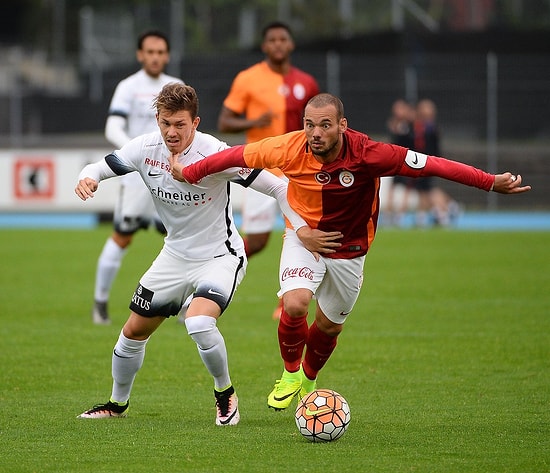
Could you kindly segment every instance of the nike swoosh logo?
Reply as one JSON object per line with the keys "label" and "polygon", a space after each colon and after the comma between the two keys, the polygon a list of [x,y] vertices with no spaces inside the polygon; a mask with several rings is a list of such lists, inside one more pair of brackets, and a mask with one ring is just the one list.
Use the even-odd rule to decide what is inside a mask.
{"label": "nike swoosh logo", "polygon": [[148,171],[148,176],[153,177],[157,177],[162,175],[162,173],[153,173],[152,171]]}
{"label": "nike swoosh logo", "polygon": [[223,297],[224,295],[218,292],[214,291],[211,289],[210,288],[207,292],[210,294],[219,296]]}
{"label": "nike swoosh logo", "polygon": [[299,345],[303,343],[303,340],[301,340],[296,343],[290,344],[286,342],[282,342],[282,345],[288,347],[294,347]]}
{"label": "nike swoosh logo", "polygon": [[122,356],[117,353],[116,350],[113,350],[113,353],[116,357],[124,359],[128,359],[131,357]]}
{"label": "nike swoosh logo", "polygon": [[221,424],[224,425],[229,424],[233,418],[234,418],[238,411],[236,409],[229,417],[223,420],[218,418]]}
{"label": "nike swoosh logo", "polygon": [[346,312],[342,311],[341,313],[340,311],[340,316],[346,316],[350,314],[350,312]]}
{"label": "nike swoosh logo", "polygon": [[414,153],[415,157],[413,161],[411,162],[415,165],[418,164],[418,157],[416,153]]}
{"label": "nike swoosh logo", "polygon": [[331,409],[329,408],[318,409],[313,411],[308,407],[306,407],[306,411],[305,412],[306,416],[314,416],[323,414],[331,411]]}
{"label": "nike swoosh logo", "polygon": [[281,397],[278,397],[274,396],[274,400],[278,401],[282,401],[290,397],[292,397],[296,395],[299,391],[301,389],[298,389],[294,392],[293,392]]}

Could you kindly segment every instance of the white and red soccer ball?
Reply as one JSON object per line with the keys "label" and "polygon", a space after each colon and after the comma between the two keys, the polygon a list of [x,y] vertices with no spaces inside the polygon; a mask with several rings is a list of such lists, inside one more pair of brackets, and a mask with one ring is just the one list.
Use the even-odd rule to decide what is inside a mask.
{"label": "white and red soccer ball", "polygon": [[349,405],[343,396],[333,390],[327,389],[318,389],[303,397],[298,403],[295,414],[295,419],[299,432],[308,440],[312,442],[329,442],[339,439],[347,430],[351,418]]}

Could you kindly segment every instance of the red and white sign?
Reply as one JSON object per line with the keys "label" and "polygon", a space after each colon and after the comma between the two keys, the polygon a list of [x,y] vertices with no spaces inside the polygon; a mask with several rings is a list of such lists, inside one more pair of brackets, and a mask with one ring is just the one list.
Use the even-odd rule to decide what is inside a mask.
{"label": "red and white sign", "polygon": [[55,166],[53,158],[49,157],[42,158],[36,157],[28,158],[22,157],[14,162],[14,183],[13,187],[15,200],[52,200],[55,195]]}

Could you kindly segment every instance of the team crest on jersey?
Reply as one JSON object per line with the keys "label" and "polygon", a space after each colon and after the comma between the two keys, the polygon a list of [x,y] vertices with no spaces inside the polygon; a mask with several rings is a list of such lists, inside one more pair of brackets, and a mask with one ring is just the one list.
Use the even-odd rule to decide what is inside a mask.
{"label": "team crest on jersey", "polygon": [[296,83],[293,87],[293,93],[294,97],[298,100],[302,100],[305,98],[306,94],[306,90],[303,84],[299,83]]}
{"label": "team crest on jersey", "polygon": [[330,174],[324,171],[322,171],[315,174],[315,178],[318,183],[322,185],[326,185],[327,184],[331,181],[331,177]]}
{"label": "team crest on jersey", "polygon": [[349,171],[345,170],[340,172],[339,179],[340,184],[344,187],[349,187],[353,185],[354,181],[354,177],[352,173]]}
{"label": "team crest on jersey", "polygon": [[279,94],[284,97],[288,97],[290,93],[290,92],[289,88],[287,84],[282,84],[279,88]]}

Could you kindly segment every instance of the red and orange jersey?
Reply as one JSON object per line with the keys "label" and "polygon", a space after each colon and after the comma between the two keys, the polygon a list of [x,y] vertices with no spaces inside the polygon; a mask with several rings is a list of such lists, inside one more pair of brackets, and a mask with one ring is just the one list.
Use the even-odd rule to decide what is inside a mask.
{"label": "red and orange jersey", "polygon": [[256,142],[231,148],[212,155],[183,169],[183,177],[189,182],[194,183],[207,175],[232,167],[243,167],[243,172],[250,168],[280,169],[289,180],[287,194],[288,203],[312,228],[324,231],[339,231],[343,233],[342,245],[336,252],[327,256],[333,258],[352,258],[366,254],[375,236],[380,208],[379,193],[381,177],[399,175],[412,177],[437,176],[486,190],[490,189],[494,182],[494,176],[469,165],[439,157],[427,155],[396,145],[375,141],[365,134],[347,128],[342,137],[342,149],[338,157],[329,164],[320,163],[310,151],[306,136],[303,130],[269,138]]}
{"label": "red and orange jersey", "polygon": [[255,119],[270,110],[273,114],[273,119],[270,126],[261,128],[252,128],[246,131],[246,141],[250,143],[264,138],[283,134],[287,132],[301,129],[303,125],[303,111],[309,99],[318,94],[319,90],[317,83],[312,76],[295,67],[291,67],[290,71],[284,75],[272,71],[266,62],[262,61],[241,72],[235,77],[229,93],[224,102],[224,106],[238,114],[245,114],[248,119]]}
{"label": "red and orange jersey", "polygon": [[402,165],[407,149],[372,141],[366,135],[349,130],[344,135],[344,147],[338,159],[329,164],[323,164],[317,161],[309,149],[304,132],[297,132],[246,145],[243,156],[247,166],[253,168],[264,167],[269,168],[278,167],[289,180],[287,198],[290,205],[311,227],[326,231],[341,231],[344,235],[341,248],[334,254],[328,256],[336,258],[352,258],[363,255],[367,252],[375,236],[379,210],[379,201],[380,175],[396,171]]}

